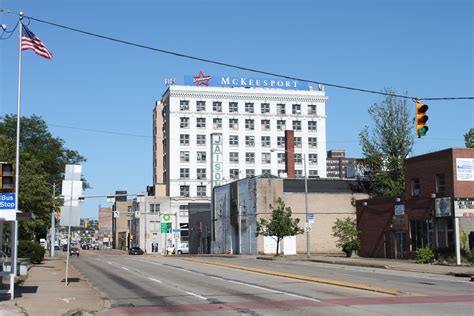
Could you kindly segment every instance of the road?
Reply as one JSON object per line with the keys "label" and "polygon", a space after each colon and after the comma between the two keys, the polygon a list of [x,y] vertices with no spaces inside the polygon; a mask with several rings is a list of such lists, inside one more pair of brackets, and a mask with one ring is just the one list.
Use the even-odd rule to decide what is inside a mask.
{"label": "road", "polygon": [[[71,262],[78,271],[87,278],[100,293],[111,301],[111,309],[99,313],[103,315],[155,315],[159,314],[198,315],[222,314],[227,315],[412,315],[470,315],[474,314],[474,284],[466,278],[396,271],[305,262],[265,261],[248,258],[169,257],[110,255],[98,252],[84,252],[82,256],[71,258]],[[311,279],[310,281],[281,276],[289,274]]]}

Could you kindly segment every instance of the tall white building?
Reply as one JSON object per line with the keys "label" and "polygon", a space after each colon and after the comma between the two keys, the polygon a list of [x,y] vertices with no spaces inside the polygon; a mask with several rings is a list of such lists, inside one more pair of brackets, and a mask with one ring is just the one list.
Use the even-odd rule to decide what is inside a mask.
{"label": "tall white building", "polygon": [[326,124],[325,105],[327,98],[323,89],[314,90],[309,87],[304,90],[295,90],[299,82],[271,80],[221,77],[220,85],[243,85],[248,87],[212,86],[209,82],[202,84],[211,77],[201,74],[194,79],[194,85],[170,85],[163,96],[161,102],[157,102],[154,111],[154,180],[156,189],[171,197],[171,212],[180,210],[182,222],[189,202],[208,202],[210,198],[211,157],[210,134],[215,133],[223,133],[223,182],[269,173],[277,175],[285,172],[285,130],[294,130],[295,160],[295,176],[304,177],[304,156],[307,161],[308,177],[326,177]]}

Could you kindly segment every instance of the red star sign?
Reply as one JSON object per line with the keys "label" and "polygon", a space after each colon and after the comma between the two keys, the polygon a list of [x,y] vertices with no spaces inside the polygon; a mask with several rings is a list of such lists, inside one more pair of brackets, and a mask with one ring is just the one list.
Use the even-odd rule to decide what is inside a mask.
{"label": "red star sign", "polygon": [[209,86],[209,80],[213,77],[205,75],[204,74],[201,70],[200,72],[197,76],[193,78],[193,82],[194,82],[196,86],[204,85]]}

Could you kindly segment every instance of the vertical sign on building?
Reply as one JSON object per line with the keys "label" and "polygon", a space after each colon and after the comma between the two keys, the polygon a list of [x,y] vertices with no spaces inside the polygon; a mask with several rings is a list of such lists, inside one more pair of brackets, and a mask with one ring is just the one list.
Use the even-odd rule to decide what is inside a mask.
{"label": "vertical sign on building", "polygon": [[223,141],[221,133],[212,133],[211,136],[211,189],[222,184],[223,174]]}

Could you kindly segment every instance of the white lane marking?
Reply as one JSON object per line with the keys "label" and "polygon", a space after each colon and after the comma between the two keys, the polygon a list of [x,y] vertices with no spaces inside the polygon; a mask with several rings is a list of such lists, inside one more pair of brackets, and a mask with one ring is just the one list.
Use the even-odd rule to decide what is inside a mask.
{"label": "white lane marking", "polygon": [[320,302],[320,300],[308,297],[302,296],[295,294],[282,291],[275,290],[264,287],[254,285],[236,281],[230,280],[227,281],[229,282],[242,285],[244,285],[250,287],[256,288],[272,292],[280,294],[284,294],[290,296],[296,297],[298,298],[305,299],[313,301]]}
{"label": "white lane marking", "polygon": [[310,300],[312,301],[321,302],[320,300],[308,297],[302,296],[296,294],[284,292],[283,293],[289,296],[291,296],[304,299]]}
{"label": "white lane marking", "polygon": [[186,291],[187,294],[191,295],[203,300],[207,300],[208,299],[204,297],[194,293]]}
{"label": "white lane marking", "polygon": [[111,265],[112,265],[112,262],[108,261],[107,263]]}
{"label": "white lane marking", "polygon": [[127,271],[129,271],[129,269],[125,267],[120,267],[123,269]]}
{"label": "white lane marking", "polygon": [[148,279],[159,283],[162,283],[162,281],[160,281],[160,280],[149,277],[148,278]]}

